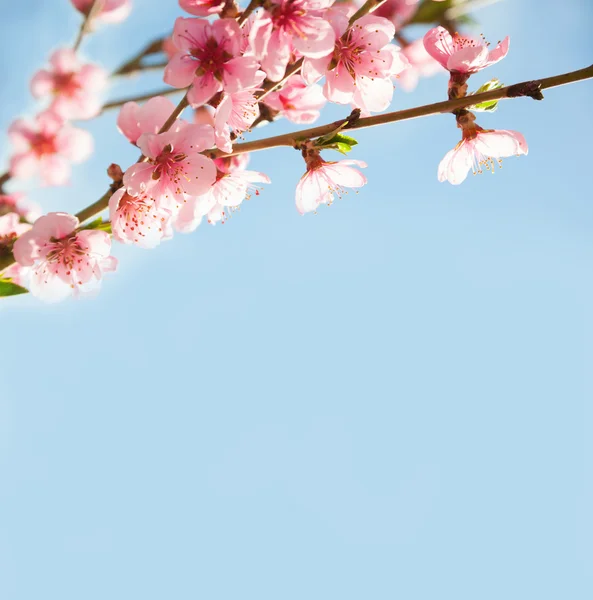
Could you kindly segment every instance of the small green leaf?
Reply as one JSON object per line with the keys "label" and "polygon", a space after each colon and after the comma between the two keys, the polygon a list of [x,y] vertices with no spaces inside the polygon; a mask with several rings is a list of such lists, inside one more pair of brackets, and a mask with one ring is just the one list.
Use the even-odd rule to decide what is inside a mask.
{"label": "small green leaf", "polygon": [[102,216],[81,227],[82,230],[97,230],[104,231],[110,234],[112,233],[111,222],[107,221],[108,222],[103,222]]}
{"label": "small green leaf", "polygon": [[0,279],[0,297],[4,297],[11,296],[28,293],[28,290],[18,285],[13,283],[10,279]]}
{"label": "small green leaf", "polygon": [[340,133],[333,135],[330,139],[319,138],[315,143],[315,146],[319,149],[333,149],[345,154],[351,151],[353,146],[357,145],[358,142],[353,138]]}
{"label": "small green leaf", "polygon": [[[494,112],[497,108],[498,100],[492,100],[476,104],[468,107],[468,110],[479,112]],[[496,77],[484,84],[474,92],[469,95],[473,95],[487,92],[493,90],[502,88],[504,84],[500,82]]]}

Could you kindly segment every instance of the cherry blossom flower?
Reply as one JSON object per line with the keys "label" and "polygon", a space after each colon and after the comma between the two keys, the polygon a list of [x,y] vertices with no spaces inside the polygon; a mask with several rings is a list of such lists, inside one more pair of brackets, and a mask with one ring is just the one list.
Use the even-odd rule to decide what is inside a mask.
{"label": "cherry blossom flower", "polygon": [[492,50],[488,50],[489,44],[480,38],[470,38],[456,34],[452,35],[444,28],[440,26],[428,31],[424,37],[424,45],[428,53],[446,69],[454,73],[471,74],[498,62],[506,56],[509,50],[510,39],[508,36]]}
{"label": "cherry blossom flower", "polygon": [[31,91],[35,98],[53,97],[50,108],[54,112],[66,119],[90,119],[100,114],[102,103],[99,95],[106,85],[108,76],[105,70],[95,65],[81,63],[77,55],[72,49],[64,48],[55,51],[50,58],[50,69],[42,69],[35,74],[31,81]]}
{"label": "cherry blossom flower", "polygon": [[238,136],[243,132],[248,130],[254,121],[259,115],[258,101],[255,95],[255,89],[243,90],[229,94],[223,94],[221,101],[216,108],[214,117],[215,135],[215,143],[217,147],[225,152],[230,152],[232,148],[232,143],[231,134],[233,133]]}
{"label": "cherry blossom flower", "polygon": [[193,15],[200,17],[204,17],[221,12],[225,6],[226,0],[179,0],[180,7],[185,11]]}
{"label": "cherry blossom flower", "polygon": [[331,101],[341,104],[351,103],[365,112],[379,112],[388,107],[393,95],[393,86],[391,78],[407,67],[407,60],[394,44],[390,43],[395,31],[392,23],[385,18],[367,15],[356,21],[352,27],[348,30],[348,18],[344,15],[336,14],[332,20],[336,33],[337,41],[332,52],[322,58],[306,58],[303,65],[303,77],[308,84],[313,83],[325,75],[324,95]]}
{"label": "cherry blossom flower", "polygon": [[216,181],[207,193],[197,197],[189,199],[179,212],[174,226],[179,231],[185,233],[195,230],[204,216],[207,216],[208,222],[214,224],[220,221],[224,222],[231,212],[236,211],[244,199],[249,199],[252,193],[259,195],[259,187],[255,184],[270,183],[270,179],[264,174],[256,171],[244,170],[249,158],[246,153],[235,157],[215,159],[217,170]]}
{"label": "cherry blossom flower", "polygon": [[155,201],[158,208],[163,208],[175,214],[186,200],[186,196],[195,196],[206,193],[216,179],[216,168],[214,162],[199,152],[212,147],[214,142],[212,127],[205,125],[188,124],[181,131],[158,134],[142,134],[138,140],[138,145],[148,160],[132,165],[124,175],[123,181],[129,195],[136,196],[147,193]]}
{"label": "cherry blossom flower", "polygon": [[[139,137],[144,133],[157,134],[176,107],[169,99],[163,96],[158,96],[150,99],[145,104],[141,106],[134,102],[128,102],[123,105],[119,113],[117,120],[117,125],[119,130],[132,144],[136,144]],[[182,120],[178,119],[169,131],[179,131],[185,124]]]}
{"label": "cherry blossom flower", "polygon": [[188,99],[193,108],[207,103],[219,91],[230,93],[254,87],[263,79],[257,62],[254,57],[240,55],[241,30],[235,19],[219,19],[210,24],[206,19],[180,18],[176,20],[173,36],[174,43],[180,51],[174,55],[165,69],[164,78],[165,82],[177,88],[183,88],[193,84],[188,95]]}
{"label": "cherry blossom flower", "polygon": [[496,161],[500,165],[502,158],[511,156],[526,155],[528,151],[528,146],[522,134],[516,131],[504,130],[486,130],[472,123],[471,127],[463,128],[463,138],[454,149],[450,150],[441,161],[438,168],[438,179],[442,182],[446,180],[455,185],[462,183],[466,178],[471,169],[474,174],[482,173],[484,169],[494,172]]}
{"label": "cherry blossom flower", "polygon": [[[132,4],[131,0],[97,0],[98,3],[102,5],[95,14],[93,21],[107,23],[117,23],[126,19],[129,15],[132,8]],[[93,5],[93,0],[71,0],[74,7],[85,15],[88,14]]]}
{"label": "cherry blossom flower", "polygon": [[312,123],[320,117],[320,109],[326,104],[326,99],[323,94],[321,86],[316,84],[306,85],[299,75],[294,75],[289,78],[284,86],[279,91],[268,94],[265,100],[266,105],[277,111],[293,123],[302,124]]}
{"label": "cherry blossom flower", "polygon": [[118,261],[110,255],[111,245],[110,237],[105,231],[91,230],[76,231],[80,221],[74,216],[66,213],[57,212],[48,214],[39,218],[30,230],[21,235],[14,244],[13,251],[15,259],[21,266],[32,267],[30,282],[30,292],[44,301],[53,302],[65,299],[68,295],[86,293],[97,288],[104,272],[115,271]]}
{"label": "cherry blossom flower", "polygon": [[441,66],[439,62],[429,55],[424,46],[422,39],[418,39],[403,48],[402,52],[408,61],[409,66],[397,76],[397,80],[401,88],[408,92],[413,91],[417,85],[420,77],[429,77],[440,72],[446,72]]}
{"label": "cherry blossom flower", "polygon": [[324,11],[332,5],[335,0],[281,0],[266,4],[266,8],[252,24],[250,35],[251,45],[269,79],[279,81],[283,77],[292,52],[296,50],[300,55],[312,58],[320,58],[332,52],[336,39],[334,30],[324,16]]}
{"label": "cherry blossom flower", "polygon": [[109,203],[110,218],[112,226],[113,237],[120,242],[127,244],[134,244],[144,248],[152,248],[158,245],[163,239],[168,239],[173,235],[170,226],[171,214],[167,209],[157,207],[156,202],[145,193],[130,197],[125,188],[120,188],[111,197]]}
{"label": "cherry blossom flower", "polygon": [[[33,227],[27,223],[21,223],[21,217],[18,213],[10,212],[0,216],[0,254],[10,249],[13,242],[21,235]],[[1,279],[9,279],[14,283],[21,286],[25,286],[29,272],[28,268],[15,263],[3,271],[1,275]]]}
{"label": "cherry blossom flower", "polygon": [[340,199],[345,187],[352,188],[361,187],[367,183],[366,177],[353,166],[364,168],[368,165],[362,161],[356,160],[343,160],[335,162],[328,162],[322,159],[318,151],[313,150],[305,158],[307,165],[307,171],[301,178],[296,188],[296,208],[302,214],[316,210],[320,204],[332,205],[335,193]]}
{"label": "cherry blossom flower", "polygon": [[67,124],[58,116],[49,110],[38,115],[33,123],[22,119],[15,120],[10,127],[8,132],[16,153],[12,157],[10,163],[10,173],[13,178],[32,178],[38,171],[45,185],[63,185],[68,182],[71,171],[71,163],[81,163],[91,155],[93,147],[93,141],[90,133]]}

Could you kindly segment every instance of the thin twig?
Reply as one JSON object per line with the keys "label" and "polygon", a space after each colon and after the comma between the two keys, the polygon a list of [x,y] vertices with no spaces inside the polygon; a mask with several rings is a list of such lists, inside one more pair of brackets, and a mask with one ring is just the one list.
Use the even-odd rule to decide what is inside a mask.
{"label": "thin twig", "polygon": [[109,102],[103,105],[102,111],[106,111],[112,109],[117,108],[128,102],[140,102],[151,99],[156,96],[164,96],[173,95],[185,91],[184,89],[174,88],[168,88],[140,95],[123,98]]}
{"label": "thin twig", "polygon": [[98,13],[101,7],[101,0],[94,0],[80,27],[76,40],[73,46],[73,50],[77,52],[83,40],[85,35],[89,32],[92,20]]}

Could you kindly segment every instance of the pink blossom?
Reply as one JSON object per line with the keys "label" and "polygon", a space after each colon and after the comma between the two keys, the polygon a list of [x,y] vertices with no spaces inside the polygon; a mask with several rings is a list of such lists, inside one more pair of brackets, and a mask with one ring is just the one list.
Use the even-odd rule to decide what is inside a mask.
{"label": "pink blossom", "polygon": [[[0,216],[0,255],[9,250],[13,242],[32,227],[29,223],[20,223],[20,215],[14,212],[10,212]],[[16,263],[4,270],[0,276],[3,279],[9,279],[14,283],[21,286],[26,286],[29,269]]]}
{"label": "pink blossom", "polygon": [[21,235],[14,244],[13,251],[15,259],[21,266],[32,267],[30,290],[33,295],[49,302],[59,301],[72,294],[77,295],[97,288],[104,272],[114,271],[118,261],[110,255],[111,243],[110,237],[106,232],[95,230],[76,231],[80,221],[74,216],[57,212],[40,217],[30,230]]}
{"label": "pink blossom", "polygon": [[373,13],[374,15],[383,17],[389,19],[394,25],[397,31],[398,30],[407,23],[416,12],[418,8],[418,4],[420,0],[388,0],[380,5]]}
{"label": "pink blossom", "polygon": [[171,214],[167,209],[157,207],[156,202],[145,193],[130,197],[125,188],[120,188],[111,197],[109,203],[110,218],[112,226],[113,237],[120,242],[127,244],[135,244],[144,248],[152,248],[158,245],[161,240],[169,238],[172,234],[170,227]]}
{"label": "pink blossom", "polygon": [[293,75],[288,79],[286,83],[279,91],[268,94],[265,100],[266,105],[279,112],[290,121],[299,124],[306,124],[311,123],[318,119],[320,115],[320,109],[325,105],[326,101],[320,86],[316,84],[306,85],[299,75]]}
{"label": "pink blossom", "polygon": [[528,146],[522,134],[516,131],[504,130],[487,130],[475,125],[463,130],[463,138],[454,149],[448,152],[438,166],[438,178],[441,182],[446,180],[455,185],[462,183],[466,178],[471,169],[474,174],[482,173],[484,168],[494,173],[495,162],[501,163],[501,158],[512,156],[524,155],[528,154]]}
{"label": "pink blossom", "polygon": [[217,147],[225,152],[230,152],[232,148],[232,143],[231,134],[233,133],[238,136],[249,129],[251,125],[259,115],[258,101],[255,95],[255,89],[243,90],[229,94],[223,94],[222,99],[216,108],[214,117],[215,133],[215,143]]}
{"label": "pink blossom", "polygon": [[[132,8],[132,4],[131,0],[97,0],[98,4],[102,4],[94,18],[97,22],[110,23],[117,23],[126,19],[129,15]],[[93,4],[93,0],[71,0],[74,7],[84,14],[88,14]]]}
{"label": "pink blossom", "polygon": [[446,69],[451,72],[466,74],[471,74],[498,62],[508,54],[510,40],[508,36],[492,50],[488,50],[489,44],[483,39],[470,38],[456,34],[452,35],[444,28],[439,26],[428,31],[424,37],[424,45],[428,53]]}
{"label": "pink blossom", "polygon": [[155,200],[158,208],[163,208],[175,214],[186,200],[186,196],[194,196],[206,193],[216,179],[216,168],[213,161],[201,154],[201,151],[213,147],[214,139],[212,128],[207,125],[188,124],[181,131],[158,134],[142,134],[138,140],[138,145],[148,160],[131,166],[125,173],[123,181],[129,195],[136,196],[145,193]]}
{"label": "pink blossom", "polygon": [[22,218],[29,222],[35,221],[40,215],[40,210],[38,205],[25,200],[24,194],[20,193],[15,193],[11,194],[0,194],[0,216],[9,213],[17,213]]}
{"label": "pink blossom", "polygon": [[165,70],[164,77],[165,82],[177,88],[183,88],[192,85],[188,95],[188,99],[193,108],[207,103],[219,91],[230,93],[257,86],[262,78],[258,63],[253,57],[240,55],[241,30],[235,19],[219,19],[210,24],[206,19],[177,18],[174,29],[173,40],[179,52],[173,56]]}
{"label": "pink blossom", "polygon": [[100,94],[107,84],[107,72],[100,67],[90,64],[82,64],[73,49],[65,48],[54,51],[50,59],[50,68],[38,71],[31,80],[31,90],[34,98],[52,97],[50,109],[65,119],[91,119],[100,113],[102,104]]}
{"label": "pink blossom", "polygon": [[38,115],[33,123],[22,119],[15,120],[10,127],[8,132],[16,152],[12,157],[10,163],[10,172],[12,177],[25,179],[32,177],[39,172],[43,181],[46,185],[63,185],[68,182],[71,170],[71,163],[80,163],[87,159],[93,151],[93,141],[90,133],[67,124],[58,116],[49,110]]}
{"label": "pink blossom", "polygon": [[207,216],[209,223],[214,224],[220,221],[225,222],[231,212],[236,211],[244,199],[249,199],[252,193],[259,195],[259,187],[255,184],[270,183],[270,179],[265,174],[255,171],[245,170],[248,160],[248,154],[243,154],[235,157],[215,159],[217,170],[216,181],[206,194],[188,200],[177,216],[175,228],[184,233],[195,230],[204,216]]}
{"label": "pink blossom", "polygon": [[407,61],[395,45],[390,43],[394,34],[394,25],[385,18],[368,15],[356,21],[352,27],[348,30],[348,18],[337,13],[332,20],[337,39],[333,52],[322,58],[306,58],[303,65],[303,77],[307,83],[313,83],[325,75],[324,95],[331,101],[341,104],[353,104],[367,113],[381,111],[388,107],[393,95],[393,86],[391,78],[407,67]]}
{"label": "pink blossom", "polygon": [[301,178],[296,188],[296,208],[302,214],[316,210],[320,204],[332,205],[336,193],[340,199],[345,187],[354,188],[361,187],[367,183],[366,177],[352,165],[363,168],[367,166],[363,161],[353,160],[344,160],[336,162],[327,162],[321,158],[318,152],[307,158],[307,171]]}
{"label": "pink blossom", "polygon": [[[149,99],[142,107],[135,102],[128,102],[123,105],[119,113],[117,120],[117,125],[119,130],[132,144],[136,144],[139,137],[144,133],[157,134],[176,107],[167,97],[160,96]],[[175,123],[170,131],[176,131],[183,127],[184,122],[178,119]]]}
{"label": "pink blossom", "polygon": [[445,73],[439,62],[430,56],[424,47],[423,40],[419,39],[404,47],[402,51],[409,63],[409,67],[400,73],[397,78],[399,84],[401,88],[408,92],[413,91],[416,87],[420,77],[429,77],[439,72]]}
{"label": "pink blossom", "polygon": [[334,31],[330,24],[324,17],[324,11],[332,5],[335,0],[280,0],[266,5],[268,7],[253,24],[250,33],[251,45],[269,79],[277,82],[283,77],[292,52],[296,50],[300,55],[312,58],[322,57],[333,51],[336,38]]}
{"label": "pink blossom", "polygon": [[204,17],[221,12],[225,6],[226,0],[179,0],[179,4],[182,9],[191,14],[200,17]]}

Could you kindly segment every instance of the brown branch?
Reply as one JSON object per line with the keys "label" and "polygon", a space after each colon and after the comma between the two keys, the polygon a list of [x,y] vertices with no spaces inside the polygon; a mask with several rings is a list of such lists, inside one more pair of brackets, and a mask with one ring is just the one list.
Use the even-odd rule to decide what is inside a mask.
{"label": "brown branch", "polygon": [[161,52],[166,36],[152,41],[135,55],[121,65],[112,73],[112,77],[115,77],[124,75],[128,75],[144,68],[141,64],[142,60],[147,56]]}

